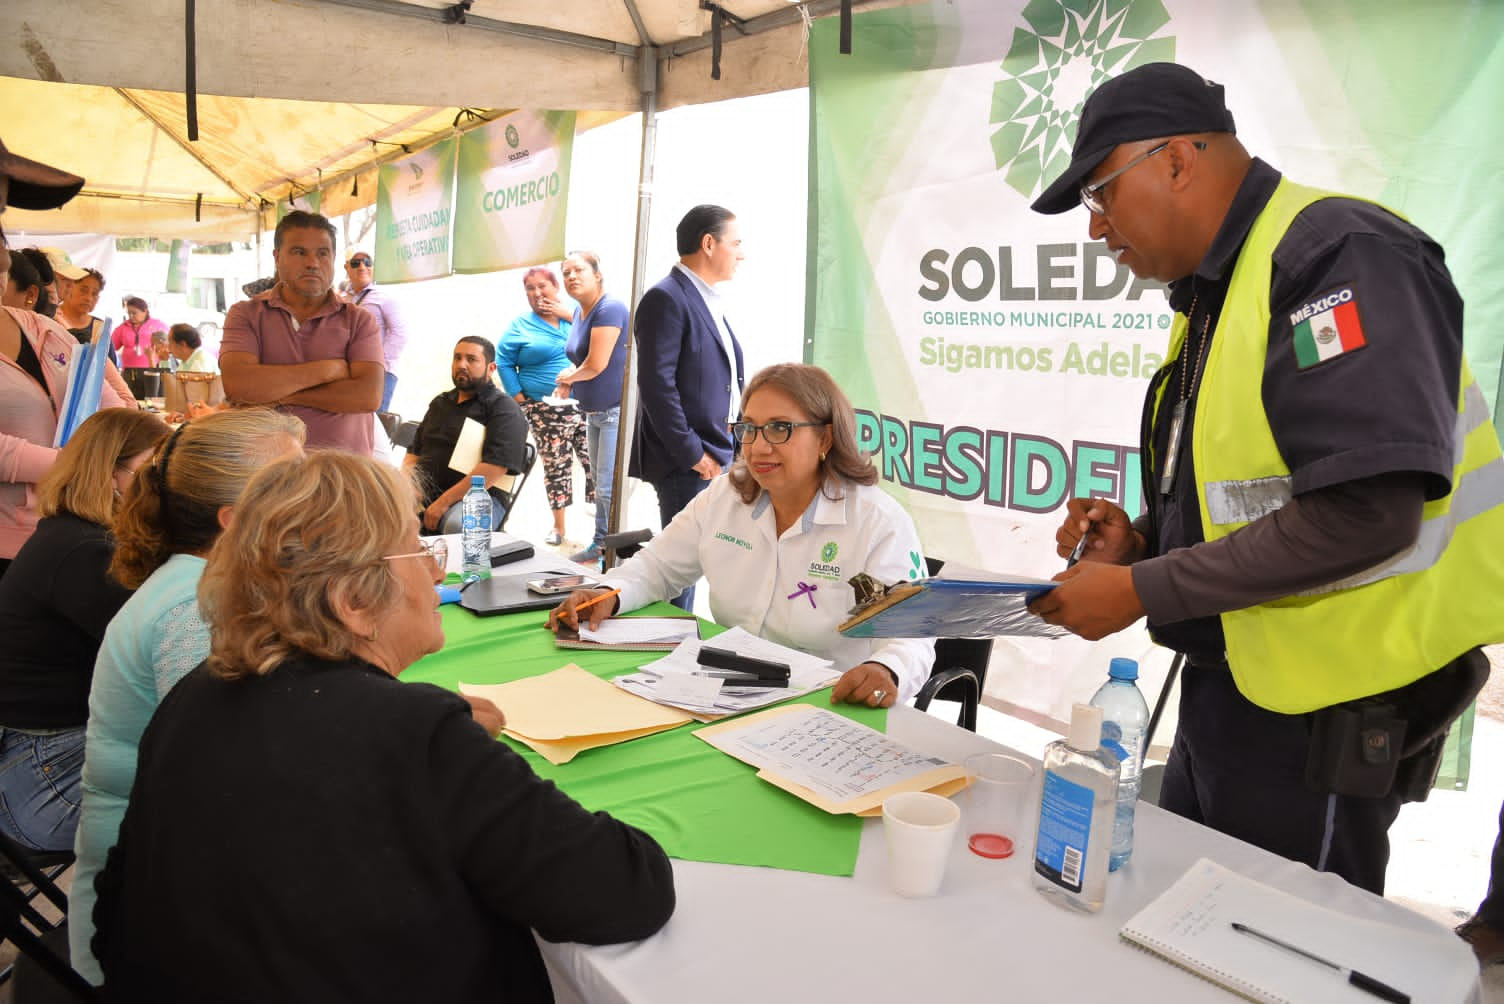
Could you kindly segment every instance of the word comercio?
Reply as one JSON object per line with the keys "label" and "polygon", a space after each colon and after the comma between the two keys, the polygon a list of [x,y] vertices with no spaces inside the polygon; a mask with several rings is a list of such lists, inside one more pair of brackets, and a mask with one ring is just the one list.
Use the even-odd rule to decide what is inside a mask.
{"label": "word comercio", "polygon": [[555,171],[547,175],[506,187],[487,192],[482,199],[482,208],[485,213],[499,212],[541,201],[558,196],[562,186],[562,181],[559,173]]}

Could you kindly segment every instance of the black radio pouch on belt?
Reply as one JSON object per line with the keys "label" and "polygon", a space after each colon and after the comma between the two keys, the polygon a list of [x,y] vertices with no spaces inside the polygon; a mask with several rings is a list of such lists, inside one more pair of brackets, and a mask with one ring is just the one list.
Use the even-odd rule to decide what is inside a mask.
{"label": "black radio pouch on belt", "polygon": [[1311,738],[1305,780],[1311,790],[1360,797],[1381,797],[1392,790],[1405,801],[1424,801],[1438,775],[1450,726],[1471,703],[1488,679],[1489,663],[1481,649],[1474,648],[1430,674],[1406,686],[1374,696],[1324,708],[1311,713]]}
{"label": "black radio pouch on belt", "polygon": [[1395,704],[1385,701],[1369,699],[1322,708],[1312,714],[1311,740],[1306,768],[1306,785],[1313,790],[1357,797],[1380,797],[1388,793],[1393,786],[1403,750],[1407,721],[1396,714]]}

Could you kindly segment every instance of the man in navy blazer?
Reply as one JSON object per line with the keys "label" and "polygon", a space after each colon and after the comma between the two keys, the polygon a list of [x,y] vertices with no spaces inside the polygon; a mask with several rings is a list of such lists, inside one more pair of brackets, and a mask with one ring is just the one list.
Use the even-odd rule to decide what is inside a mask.
{"label": "man in navy blazer", "polygon": [[[638,355],[639,418],[629,466],[630,474],[652,483],[658,496],[661,522],[664,526],[730,464],[734,449],[729,424],[735,420],[745,377],[742,352],[724,312],[715,284],[731,279],[744,256],[736,216],[718,205],[698,205],[687,213],[677,226],[677,250],[681,258],[667,276],[644,294],[633,315]],[[674,601],[686,610],[692,607],[693,587]]]}

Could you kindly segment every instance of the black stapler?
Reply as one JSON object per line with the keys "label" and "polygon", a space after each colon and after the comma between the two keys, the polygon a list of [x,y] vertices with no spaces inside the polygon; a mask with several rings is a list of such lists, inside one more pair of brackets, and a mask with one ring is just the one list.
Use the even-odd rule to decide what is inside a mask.
{"label": "black stapler", "polygon": [[701,646],[696,660],[700,665],[719,672],[715,673],[734,685],[776,688],[789,686],[791,671],[787,664],[740,655],[732,651],[708,646]]}

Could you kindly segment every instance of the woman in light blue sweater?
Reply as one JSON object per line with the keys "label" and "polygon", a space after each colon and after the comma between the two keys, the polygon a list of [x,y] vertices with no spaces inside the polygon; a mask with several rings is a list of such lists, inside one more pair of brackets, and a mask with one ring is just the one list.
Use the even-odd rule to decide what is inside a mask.
{"label": "woman in light blue sweater", "polygon": [[82,779],[83,801],[75,842],[77,866],[70,898],[69,934],[72,964],[91,982],[100,983],[103,977],[89,947],[93,932],[94,880],[116,840],[135,776],[137,749],[142,734],[163,695],[208,655],[209,634],[199,617],[196,590],[209,550],[220,535],[243,488],[255,472],[281,456],[301,453],[305,430],[300,420],[268,409],[244,409],[211,414],[184,425],[162,443],[151,460],[138,471],[131,501],[118,515],[114,533],[118,540],[110,575],[135,592],[109,624],[96,663],[90,697]]}

